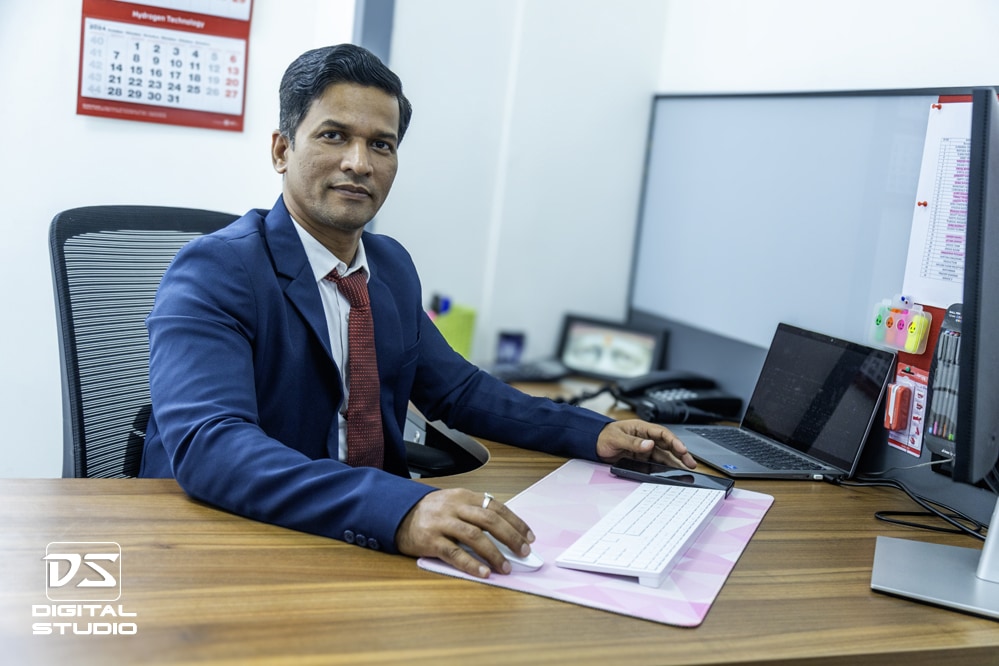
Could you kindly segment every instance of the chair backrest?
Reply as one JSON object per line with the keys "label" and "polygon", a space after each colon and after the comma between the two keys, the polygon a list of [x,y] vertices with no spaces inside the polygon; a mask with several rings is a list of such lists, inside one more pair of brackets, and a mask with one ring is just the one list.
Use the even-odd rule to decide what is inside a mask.
{"label": "chair backrest", "polygon": [[151,309],[161,277],[179,249],[191,239],[216,230],[237,219],[237,215],[204,210],[151,206],[112,205],[77,208],[58,213],[51,223],[49,241],[59,330],[64,426],[63,477],[126,477],[138,475],[150,402],[148,380],[149,347],[145,319]]}

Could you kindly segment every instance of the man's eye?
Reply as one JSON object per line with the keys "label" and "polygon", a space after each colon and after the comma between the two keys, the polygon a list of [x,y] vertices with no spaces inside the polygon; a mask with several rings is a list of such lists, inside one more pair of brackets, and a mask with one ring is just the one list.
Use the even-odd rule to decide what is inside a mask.
{"label": "man's eye", "polygon": [[322,133],[321,137],[327,140],[338,141],[343,139],[343,134],[338,131],[328,131]]}
{"label": "man's eye", "polygon": [[384,152],[390,152],[394,150],[393,145],[387,142],[383,141],[374,141],[373,146],[376,150]]}

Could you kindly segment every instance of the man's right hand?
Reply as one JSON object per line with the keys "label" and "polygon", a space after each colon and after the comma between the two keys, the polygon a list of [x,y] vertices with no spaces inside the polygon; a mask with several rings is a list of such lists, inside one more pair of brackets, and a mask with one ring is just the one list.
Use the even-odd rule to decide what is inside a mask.
{"label": "man's right hand", "polygon": [[[482,578],[489,577],[490,569],[505,574],[511,571],[510,565],[484,532],[488,532],[516,553],[527,555],[535,537],[525,522],[495,498],[487,501],[484,493],[463,489],[450,489],[433,491],[419,501],[404,518],[396,534],[396,545],[400,552],[415,557],[435,557],[468,574]],[[459,544],[466,544],[488,563],[488,567],[463,549]]]}

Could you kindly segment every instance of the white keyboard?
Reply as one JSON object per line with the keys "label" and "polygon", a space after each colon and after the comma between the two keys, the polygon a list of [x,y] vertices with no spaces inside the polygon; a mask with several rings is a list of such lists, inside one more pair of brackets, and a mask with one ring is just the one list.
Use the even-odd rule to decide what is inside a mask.
{"label": "white keyboard", "polygon": [[662,484],[641,483],[624,499],[579,538],[555,560],[559,567],[638,577],[641,585],[659,587],[676,564],[718,511],[725,497],[724,490],[682,487]]}

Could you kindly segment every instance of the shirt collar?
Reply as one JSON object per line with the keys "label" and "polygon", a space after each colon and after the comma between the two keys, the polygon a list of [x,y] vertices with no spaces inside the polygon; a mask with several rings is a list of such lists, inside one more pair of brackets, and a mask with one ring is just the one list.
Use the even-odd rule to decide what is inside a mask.
{"label": "shirt collar", "polygon": [[362,269],[369,279],[371,272],[367,262],[363,241],[359,239],[357,250],[352,263],[349,267],[331,252],[292,217],[294,225],[303,245],[308,260],[317,282],[321,282],[335,268],[340,276],[345,276]]}

